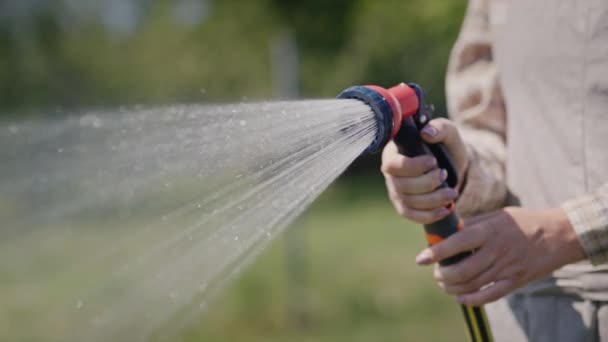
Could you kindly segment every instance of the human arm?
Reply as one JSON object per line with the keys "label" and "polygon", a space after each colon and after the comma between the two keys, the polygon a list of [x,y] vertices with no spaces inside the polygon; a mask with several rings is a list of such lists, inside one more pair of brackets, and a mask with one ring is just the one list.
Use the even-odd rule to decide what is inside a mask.
{"label": "human arm", "polygon": [[416,259],[419,264],[430,264],[464,251],[477,250],[470,258],[452,266],[435,268],[435,277],[441,287],[451,294],[457,295],[460,301],[467,304],[478,305],[493,301],[526,284],[549,274],[564,265],[586,259],[596,265],[608,262],[608,182],[595,191],[565,202],[560,207],[541,209],[507,208],[488,214],[475,217],[465,222],[466,229],[441,243],[423,251]]}
{"label": "human arm", "polygon": [[446,175],[434,167],[431,157],[408,158],[398,154],[395,146],[391,143],[384,150],[382,167],[391,201],[400,215],[420,223],[434,222],[448,214],[444,209],[446,203],[458,197],[456,208],[461,216],[468,216],[498,208],[504,205],[507,194],[505,179],[505,110],[495,64],[492,58],[491,43],[486,0],[471,0],[461,32],[451,54],[446,83],[446,92],[451,120],[441,119],[432,120],[423,132],[422,137],[428,143],[444,142],[452,155],[460,177],[458,189],[436,189]]}
{"label": "human arm", "polygon": [[461,252],[475,250],[472,256],[455,265],[435,268],[434,276],[439,285],[450,294],[456,295],[461,303],[472,305],[479,305],[493,301],[530,282],[541,278],[564,265],[582,260],[586,257],[585,252],[581,245],[577,232],[569,220],[566,210],[562,208],[533,209],[514,207],[508,207],[493,212],[471,218],[465,221],[465,229],[459,233],[434,246],[427,248],[419,254],[415,261],[422,265],[428,265]]}
{"label": "human arm", "polygon": [[[608,185],[604,185],[593,192],[566,202],[556,208],[506,208],[473,217],[465,222],[465,230],[422,253],[417,260],[420,264],[432,263],[464,251],[477,250],[473,256],[454,266],[437,268],[435,274],[439,283],[447,292],[457,295],[464,303],[476,305],[494,300],[521,286],[547,275],[564,265],[588,258],[594,264],[608,262]],[[498,208],[505,204],[506,190],[504,183],[504,153],[491,155],[504,147],[504,119],[491,121],[486,118],[499,118],[504,112],[492,110],[492,102],[483,101],[483,96],[479,96],[471,102],[485,105],[486,110],[481,112],[465,110],[461,111],[457,102],[449,104],[469,153],[473,158],[480,157],[478,162],[472,162],[467,182],[458,202],[461,213],[467,216]],[[451,57],[461,56],[468,68],[461,70],[492,70],[491,49],[487,50],[488,62],[470,57],[473,53],[464,53],[470,44],[459,50],[458,43]],[[470,78],[460,76],[456,79],[465,81],[453,83],[455,92],[472,93],[466,87],[475,82],[487,85],[480,90],[493,89],[488,84],[497,86],[492,93],[499,92],[498,83],[489,83],[472,71]],[[483,130],[475,120],[481,117],[486,121]],[[459,63],[451,63],[450,70],[459,72]],[[466,60],[474,60],[477,66],[471,69]],[[451,88],[448,75],[448,94]],[[479,45],[474,49],[479,54]],[[485,2],[479,1],[471,7]]]}

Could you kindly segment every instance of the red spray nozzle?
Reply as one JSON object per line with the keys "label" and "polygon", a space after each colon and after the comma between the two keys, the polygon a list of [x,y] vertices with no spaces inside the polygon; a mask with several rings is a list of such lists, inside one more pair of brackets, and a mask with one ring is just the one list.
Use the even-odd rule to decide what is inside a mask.
{"label": "red spray nozzle", "polygon": [[352,98],[360,100],[366,103],[375,113],[378,124],[378,128],[377,137],[368,149],[368,152],[374,153],[380,150],[391,138],[395,137],[401,126],[402,121],[410,116],[414,115],[419,109],[420,103],[417,92],[410,86],[404,83],[402,83],[388,89],[373,85],[359,86],[355,86],[348,88],[341,93],[337,98]]}
{"label": "red spray nozzle", "polygon": [[366,85],[365,87],[378,92],[387,101],[391,108],[393,116],[393,127],[391,133],[391,138],[393,138],[397,133],[401,125],[402,120],[416,113],[419,107],[419,100],[417,95],[411,87],[404,83],[401,83],[388,89],[374,85]]}

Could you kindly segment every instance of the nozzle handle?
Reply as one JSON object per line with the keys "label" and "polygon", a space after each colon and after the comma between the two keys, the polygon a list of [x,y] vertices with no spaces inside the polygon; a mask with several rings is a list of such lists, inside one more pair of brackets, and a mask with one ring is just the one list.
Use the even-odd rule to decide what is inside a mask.
{"label": "nozzle handle", "polygon": [[[458,173],[451,155],[446,147],[443,143],[427,144],[420,142],[427,146],[433,156],[436,158],[438,167],[446,170],[448,176],[446,181],[448,186],[454,188],[458,185]],[[427,104],[425,92],[422,87],[415,83],[408,83],[408,88],[412,89],[418,99],[418,105],[415,112],[411,115],[414,125],[419,133],[425,126],[429,124],[434,114],[434,106],[431,104]]]}
{"label": "nozzle handle", "polygon": [[[414,120],[415,117],[408,117],[402,121],[400,130],[393,139],[400,153],[409,157],[414,157],[424,155],[438,155],[432,151],[434,145],[426,144],[420,137],[419,125]],[[424,225],[425,233],[427,241],[430,246],[434,245],[463,229],[463,221],[454,211],[454,203],[452,202],[447,207],[451,212],[449,215],[436,222]],[[445,259],[440,261],[440,265],[445,266],[456,263],[472,254],[472,252],[465,252]],[[443,149],[442,153],[449,158],[448,162],[452,165],[451,158],[445,147],[438,147]],[[446,180],[438,188],[442,188],[450,186]],[[452,166],[452,172],[456,171]],[[450,170],[447,170],[449,177]]]}
{"label": "nozzle handle", "polygon": [[444,143],[437,143],[435,144],[426,144],[429,149],[434,157],[436,158],[438,167],[447,171],[447,178],[445,182],[450,187],[455,189],[458,185],[458,172],[456,169],[455,164],[452,157]]}

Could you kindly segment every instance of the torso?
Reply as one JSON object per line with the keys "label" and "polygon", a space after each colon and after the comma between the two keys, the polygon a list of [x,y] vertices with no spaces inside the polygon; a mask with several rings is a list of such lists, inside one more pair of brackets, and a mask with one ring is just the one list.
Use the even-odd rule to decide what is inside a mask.
{"label": "torso", "polygon": [[[490,14],[494,44],[493,49],[507,108],[507,175],[509,187],[522,206],[533,207],[558,206],[565,201],[595,190],[608,180],[608,74],[608,0],[569,1],[551,0],[492,0]],[[608,292],[608,274],[601,268],[593,268],[587,264],[571,265],[556,273],[556,278],[577,281],[564,283],[587,290],[601,283],[601,291]],[[590,278],[588,274],[599,272],[606,281]]]}

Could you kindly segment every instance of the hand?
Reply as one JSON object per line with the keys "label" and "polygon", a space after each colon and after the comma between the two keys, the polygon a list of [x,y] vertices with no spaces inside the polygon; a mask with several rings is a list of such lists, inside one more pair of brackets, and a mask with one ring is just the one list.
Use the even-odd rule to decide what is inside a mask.
{"label": "hand", "polygon": [[[381,170],[384,175],[390,199],[398,213],[404,217],[422,224],[434,222],[449,214],[445,206],[458,197],[458,191],[449,188],[436,189],[447,177],[447,172],[436,168],[437,162],[433,156],[422,156],[410,158],[399,154],[396,145],[391,141],[384,149],[382,156],[382,165]],[[422,139],[428,143],[434,143],[443,142],[451,154],[460,177],[462,177],[467,166],[468,160],[466,148],[454,123],[447,119],[439,118],[431,121],[421,132]]]}
{"label": "hand", "polygon": [[428,265],[461,252],[476,250],[470,257],[456,264],[444,267],[436,267],[434,274],[436,280],[447,293],[458,296],[459,303],[471,305],[481,305],[498,299],[515,289],[523,286],[532,281],[544,277],[561,266],[585,259],[584,252],[564,210],[560,208],[544,209],[531,209],[511,207],[476,217],[466,221],[464,230],[437,244],[424,250],[416,259],[418,264]]}

